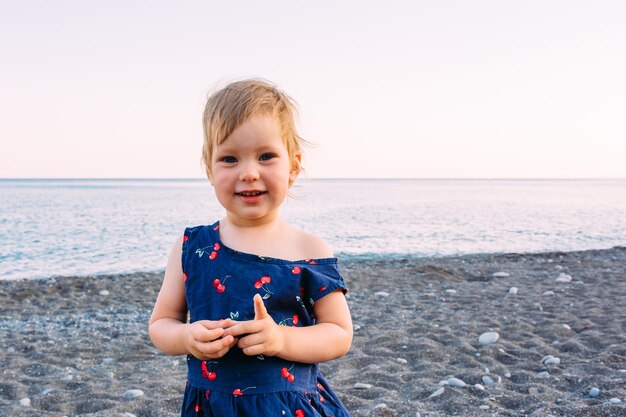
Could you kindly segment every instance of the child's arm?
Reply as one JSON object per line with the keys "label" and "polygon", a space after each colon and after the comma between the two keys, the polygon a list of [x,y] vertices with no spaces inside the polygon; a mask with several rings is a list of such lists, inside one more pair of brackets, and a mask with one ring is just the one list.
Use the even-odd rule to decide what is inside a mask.
{"label": "child's arm", "polygon": [[225,334],[236,337],[246,335],[240,338],[237,344],[246,355],[253,356],[261,354],[272,356],[278,356],[286,360],[307,363],[318,363],[334,359],[342,356],[349,350],[352,340],[352,324],[347,302],[340,289],[316,301],[313,307],[317,320],[317,324],[305,327],[280,326],[269,316],[260,295],[254,295],[255,320],[238,323],[225,330]]}
{"label": "child's arm", "polygon": [[200,359],[218,358],[226,354],[236,342],[232,335],[223,337],[224,329],[232,324],[230,319],[217,321],[197,321],[192,324],[187,324],[187,309],[185,297],[185,288],[181,261],[182,247],[182,237],[177,240],[172,250],[167,265],[163,283],[155,304],[154,310],[150,319],[149,331],[152,342],[158,349],[167,354],[176,355],[191,354]]}

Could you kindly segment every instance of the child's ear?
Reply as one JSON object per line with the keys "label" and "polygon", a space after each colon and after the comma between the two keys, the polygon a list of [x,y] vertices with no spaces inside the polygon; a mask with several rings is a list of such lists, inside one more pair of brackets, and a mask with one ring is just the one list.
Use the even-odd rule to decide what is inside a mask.
{"label": "child's ear", "polygon": [[291,163],[291,168],[289,178],[289,185],[291,186],[298,176],[301,171],[301,166],[302,154],[299,152],[293,156]]}

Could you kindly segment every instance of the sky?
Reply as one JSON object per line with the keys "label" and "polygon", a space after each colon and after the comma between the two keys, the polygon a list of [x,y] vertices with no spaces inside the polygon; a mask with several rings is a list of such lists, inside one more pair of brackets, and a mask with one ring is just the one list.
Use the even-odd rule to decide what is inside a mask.
{"label": "sky", "polygon": [[300,110],[299,132],[314,145],[305,151],[304,162],[306,178],[626,178],[626,1],[486,1],[233,1],[32,1],[1,2],[0,8],[0,178],[201,178],[202,112],[207,94],[233,80],[260,76],[277,84],[298,102]]}

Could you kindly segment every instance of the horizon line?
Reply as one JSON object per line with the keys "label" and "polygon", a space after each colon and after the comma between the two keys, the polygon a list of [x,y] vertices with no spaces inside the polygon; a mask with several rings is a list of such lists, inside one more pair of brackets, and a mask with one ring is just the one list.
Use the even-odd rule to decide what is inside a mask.
{"label": "horizon line", "polygon": [[[435,180],[439,181],[446,180],[496,180],[500,181],[504,180],[515,181],[531,180],[542,181],[589,180],[626,180],[626,177],[316,177],[312,178],[298,178],[301,180],[396,180]],[[18,181],[47,180],[96,180],[109,181],[114,180],[127,181],[131,180],[142,181],[193,181],[208,180],[203,177],[0,177],[0,181],[5,181],[14,180]]]}

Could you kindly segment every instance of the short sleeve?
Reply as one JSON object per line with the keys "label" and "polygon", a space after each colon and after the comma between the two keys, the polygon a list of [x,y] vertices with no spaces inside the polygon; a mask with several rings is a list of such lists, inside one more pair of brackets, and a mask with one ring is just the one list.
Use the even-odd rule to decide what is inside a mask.
{"label": "short sleeve", "polygon": [[302,284],[305,298],[311,305],[316,301],[333,292],[340,288],[344,294],[348,291],[346,284],[340,273],[337,263],[330,263],[328,264],[321,264],[309,265],[303,268],[302,273]]}

